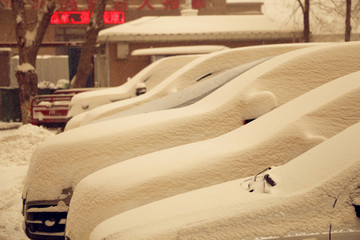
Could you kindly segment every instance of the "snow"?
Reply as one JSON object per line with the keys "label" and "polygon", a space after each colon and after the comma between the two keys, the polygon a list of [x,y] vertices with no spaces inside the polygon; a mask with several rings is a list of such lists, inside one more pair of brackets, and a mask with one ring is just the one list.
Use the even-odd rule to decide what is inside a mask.
{"label": "snow", "polygon": [[60,79],[55,83],[47,81],[39,81],[38,84],[38,88],[45,89],[43,88],[58,89],[63,89],[68,88],[70,81],[66,79]]}
{"label": "snow", "polygon": [[99,32],[98,42],[115,41],[168,41],[193,40],[198,41],[202,40],[235,39],[257,39],[279,37],[292,37],[294,32],[300,32],[302,28],[297,28],[287,25],[283,25],[278,21],[273,21],[264,15],[203,15],[199,16],[179,16],[143,17],[139,19],[103,30]]}
{"label": "snow", "polygon": [[22,124],[23,123],[15,122],[1,122],[0,120],[0,130],[4,130],[13,129],[20,127]]}
{"label": "snow", "polygon": [[233,79],[243,73],[255,66],[268,59],[266,58],[238,66],[217,75],[208,79],[202,80],[196,84],[179,91],[154,100],[148,102],[121,112],[114,114],[108,117],[101,118],[97,121],[105,121],[111,119],[143,113],[156,111],[187,106],[205,97],[210,94],[214,91]]}
{"label": "snow", "polygon": [[186,46],[166,47],[150,48],[142,49],[138,49],[134,50],[131,54],[133,56],[156,55],[167,55],[188,54],[201,54],[210,53],[216,51],[227,49],[227,47],[226,46],[218,45],[198,45],[196,46]]}
{"label": "snow", "polygon": [[[38,147],[32,156],[23,191],[23,196],[27,202],[42,200],[57,200],[64,189],[74,188],[81,179],[98,170],[115,163],[156,151],[213,138],[229,132],[242,126],[245,119],[257,118],[282,105],[308,91],[334,79],[358,70],[360,62],[360,43],[348,43],[324,45],[306,48],[289,52],[272,58],[249,70],[201,100],[187,107],[141,114],[97,123],[81,127],[62,133],[50,138]],[[312,136],[315,142],[325,140],[320,133],[320,137]],[[257,138],[255,134],[248,136],[250,141]],[[314,126],[315,133],[319,130]],[[284,121],[281,117],[278,122]]]}
{"label": "snow", "polygon": [[355,212],[351,202],[350,195],[358,185],[360,165],[358,158],[360,125],[357,124],[286,164],[269,172],[278,178],[278,184],[272,188],[271,194],[259,193],[249,193],[247,189],[241,189],[242,179],[229,182],[155,202],[124,213],[99,226],[93,234],[93,239],[123,239],[154,239],[176,239],[176,237],[183,239],[205,239],[209,236],[218,239],[232,239],[253,238],[263,236],[282,236],[315,232],[316,233],[328,232],[331,225],[333,230],[343,229],[349,231],[359,230],[359,221],[355,216]]}
{"label": "snow", "polygon": [[37,28],[36,28],[32,31],[26,31],[25,36],[25,46],[28,47],[32,46],[34,44],[35,38],[37,34]]}
{"label": "snow", "polygon": [[22,206],[21,194],[24,181],[30,160],[31,156],[36,148],[43,142],[50,137],[54,135],[53,131],[48,130],[43,128],[30,125],[22,125],[18,123],[8,123],[0,122],[0,205],[0,239],[17,239],[19,240],[28,239],[25,235],[21,227],[23,219],[21,212]]}
{"label": "snow", "polygon": [[258,117],[280,105],[324,83],[358,69],[360,58],[360,43],[349,43],[307,48],[286,53],[271,59],[246,72],[203,99],[187,107],[142,114],[92,124],[61,133],[50,139],[40,146],[32,157],[23,194],[27,201],[46,200],[56,199],[61,195],[62,189],[74,188],[81,179],[95,171],[118,162],[141,155],[168,148],[215,137],[235,129],[242,125],[245,119]]}
{"label": "snow", "polygon": [[[68,115],[68,118],[73,117],[85,111],[88,111],[99,106],[104,104],[118,101],[136,96],[136,87],[137,83],[145,83],[148,91],[155,87],[160,82],[174,71],[175,71],[187,63],[199,57],[201,55],[190,55],[186,56],[177,56],[165,58],[157,61],[145,68],[124,84],[120,86],[99,90],[77,94],[72,98]],[[72,120],[74,123],[76,120]]]}
{"label": "snow", "polygon": [[209,74],[216,75],[227,69],[264,58],[269,57],[297,49],[319,45],[320,44],[280,44],[276,45],[270,45],[246,47],[224,50],[203,56],[195,60],[181,68],[169,76],[146,94],[135,98],[121,101],[99,107],[78,116],[71,120],[67,125],[65,129],[66,131],[79,126],[85,125],[91,122],[111,115],[153,100],[169,94],[178,92],[178,91],[187,87],[198,83],[198,79]]}
{"label": "snow", "polygon": [[103,169],[92,174],[82,180],[77,186],[74,192],[68,217],[67,228],[67,235],[75,239],[86,239],[93,228],[98,224],[110,217],[148,203],[178,194],[255,174],[270,166],[283,164],[329,138],[360,120],[360,80],[360,71],[348,76],[332,81],[278,108],[249,124],[216,138],[168,149],[131,159]]}
{"label": "snow", "polygon": [[20,71],[24,73],[28,72],[29,71],[35,71],[35,68],[29,63],[24,63],[22,64],[17,66],[15,70],[16,71]]}
{"label": "snow", "polygon": [[13,49],[9,48],[0,47],[0,52],[11,52],[12,50]]}
{"label": "snow", "polygon": [[56,88],[62,88],[67,89],[69,87],[70,81],[67,79],[59,79],[56,84],[55,87]]}
{"label": "snow", "polygon": [[64,201],[59,201],[57,205],[55,206],[48,207],[44,208],[38,208],[34,207],[29,209],[28,212],[38,212],[40,209],[43,212],[67,212],[69,207],[68,207]]}
{"label": "snow", "polygon": [[171,147],[215,137],[230,131],[242,125],[244,120],[255,118],[317,86],[358,69],[360,58],[359,43],[344,44],[315,47],[298,50],[275,57],[263,63],[241,75],[200,101],[187,107],[136,115],[97,123],[66,131],[47,141],[34,153],[30,166],[24,191],[24,195],[29,201],[42,199],[46,200],[57,199],[63,189],[72,188],[85,176],[103,167],[137,156]]}
{"label": "snow", "polygon": [[360,124],[358,123],[280,167],[273,169],[267,173],[275,179],[277,184],[267,193],[250,193],[247,188],[241,188],[246,178],[231,181],[179,195],[136,208],[110,219],[97,227],[90,239],[161,239],[206,239],[210,236],[214,239],[252,239],[264,236],[285,236],[304,235],[308,233],[328,233],[330,229],[337,232],[346,231],[360,231],[359,219],[356,218],[351,196],[358,187],[360,166],[359,155],[359,144]]}
{"label": "snow", "polygon": [[17,14],[16,19],[16,23],[18,24],[22,21],[22,17],[21,14]]}

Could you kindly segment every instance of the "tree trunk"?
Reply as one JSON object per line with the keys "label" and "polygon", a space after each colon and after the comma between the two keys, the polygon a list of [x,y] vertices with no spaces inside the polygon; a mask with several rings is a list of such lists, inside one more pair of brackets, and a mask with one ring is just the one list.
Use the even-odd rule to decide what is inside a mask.
{"label": "tree trunk", "polygon": [[301,0],[297,0],[300,6],[303,13],[303,27],[304,25],[303,32],[303,41],[306,42],[310,42],[311,38],[310,33],[311,35],[310,28],[310,0],[305,0],[304,5]]}
{"label": "tree trunk", "polygon": [[310,0],[305,0],[304,10],[303,15],[304,13],[304,38],[304,42],[310,42],[311,38],[310,33]]}
{"label": "tree trunk", "polygon": [[345,41],[350,41],[351,37],[351,28],[352,30],[351,23],[351,0],[346,0],[346,12],[345,29]]}
{"label": "tree trunk", "polygon": [[31,102],[34,96],[37,95],[37,85],[38,81],[35,69],[36,67],[36,58],[43,38],[50,22],[50,19],[54,11],[56,5],[54,0],[47,0],[42,8],[38,9],[37,15],[37,19],[35,19],[35,26],[28,23],[25,12],[25,0],[11,0],[13,16],[15,24],[16,35],[19,52],[19,65],[16,70],[15,74],[17,78],[19,86],[19,99],[21,107],[22,121],[25,124],[31,122],[30,113],[30,108]]}
{"label": "tree trunk", "polygon": [[37,75],[35,69],[29,64],[25,64],[18,66],[16,69],[16,77],[18,81],[19,85],[19,100],[21,104],[22,121],[24,124],[27,123],[31,123],[31,115],[30,111],[29,111],[32,99],[37,95]]}
{"label": "tree trunk", "polygon": [[93,59],[94,53],[95,55],[97,37],[99,32],[103,26],[103,13],[106,6],[107,0],[98,0],[92,16],[86,31],[86,40],[83,45],[76,74],[74,78],[72,79],[70,87],[75,88],[85,87],[88,77],[94,68]]}

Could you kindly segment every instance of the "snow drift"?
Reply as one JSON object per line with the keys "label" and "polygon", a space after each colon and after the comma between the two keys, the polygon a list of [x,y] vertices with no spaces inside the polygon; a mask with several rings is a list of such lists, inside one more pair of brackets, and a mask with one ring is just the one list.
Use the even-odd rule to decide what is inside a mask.
{"label": "snow drift", "polygon": [[72,239],[87,239],[92,229],[102,221],[115,215],[151,202],[185,192],[236,179],[257,173],[269,166],[279,165],[283,164],[348,127],[360,121],[360,72],[356,72],[323,85],[309,92],[261,117],[255,121],[236,130],[213,139],[172,148],[131,159],[108,167],[98,171],[83,179],[77,186],[74,192],[68,215],[66,234]]}

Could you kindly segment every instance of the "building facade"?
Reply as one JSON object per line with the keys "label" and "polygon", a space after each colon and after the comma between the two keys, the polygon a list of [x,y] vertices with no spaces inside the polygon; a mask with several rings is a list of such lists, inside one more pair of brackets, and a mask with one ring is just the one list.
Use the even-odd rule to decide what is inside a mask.
{"label": "building facade", "polygon": [[133,76],[143,68],[151,63],[151,56],[142,56],[138,55],[134,56],[132,53],[138,49],[155,48],[161,48],[179,46],[190,46],[219,45],[233,48],[254,45],[273,44],[299,42],[302,38],[302,34],[301,30],[275,22],[263,15],[197,15],[189,16],[169,16],[145,17],[120,25],[109,28],[100,32],[98,38],[98,42],[103,45],[105,49],[104,54],[108,71],[107,81],[109,86],[116,86],[125,82],[129,76]]}
{"label": "building facade", "polygon": [[[151,58],[147,56],[131,56],[131,52],[137,49],[161,47],[203,45],[223,45],[229,47],[237,47],[250,45],[289,42],[298,41],[300,36],[293,31],[288,31],[286,37],[274,34],[278,30],[272,29],[272,34],[258,34],[254,37],[230,37],[222,32],[217,32],[215,38],[211,37],[202,38],[198,35],[188,34],[186,38],[169,39],[167,34],[154,32],[153,36],[159,33],[161,37],[153,37],[150,41],[148,35],[147,39],[128,36],[127,40],[121,39],[114,41],[101,40],[96,63],[100,67],[95,75],[96,80],[92,85],[111,86],[116,86],[121,84],[151,62]],[[261,16],[263,1],[259,0],[134,0],[109,0],[104,16],[105,28],[110,29],[123,26],[128,29],[133,21],[145,17],[153,17],[159,20],[163,17],[171,17],[175,19],[182,15],[182,10],[191,8],[196,10],[199,17],[219,15],[224,16],[228,15],[245,16]],[[70,59],[81,47],[89,18],[89,13],[95,6],[97,0],[63,0],[61,5],[54,14],[43,41],[42,47],[40,48],[39,55],[68,55]],[[14,23],[9,0],[0,0],[2,4],[0,16],[0,31],[5,34],[0,34],[0,46],[11,50],[10,56],[17,55],[17,49]],[[29,5],[27,9],[28,22],[33,22],[36,17],[36,6]],[[125,50],[128,55],[119,58],[118,53],[120,49]],[[210,28],[218,24],[214,22],[207,24]],[[179,23],[174,22],[173,28],[177,28]],[[250,32],[258,31],[255,26]],[[248,20],[244,19],[236,19],[243,22]],[[223,22],[225,30],[227,24]],[[0,80],[0,82],[9,82]]]}
{"label": "building facade", "polygon": [[[52,22],[49,26],[43,41],[43,46],[40,50],[39,54],[66,54],[67,42],[80,43],[84,40],[85,31],[88,21],[88,15],[95,5],[97,0],[63,0],[59,6],[53,17]],[[176,16],[180,15],[180,11],[185,7],[185,0],[109,0],[106,8],[107,14],[104,18],[106,18],[105,24],[105,28],[124,23],[137,19],[144,16]],[[15,29],[11,7],[10,0],[0,0],[0,30],[3,34],[0,34],[0,47],[11,47],[16,54],[16,46]],[[228,12],[226,0],[192,0],[192,7],[199,10],[199,15],[222,15]],[[26,12],[29,23],[33,23],[36,18],[36,6],[29,5]]]}

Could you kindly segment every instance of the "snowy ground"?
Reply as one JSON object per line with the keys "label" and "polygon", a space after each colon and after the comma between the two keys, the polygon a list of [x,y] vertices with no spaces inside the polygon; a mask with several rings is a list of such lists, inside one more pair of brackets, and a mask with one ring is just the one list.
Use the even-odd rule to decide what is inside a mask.
{"label": "snowy ground", "polygon": [[23,217],[21,213],[22,205],[21,196],[23,183],[28,167],[31,156],[36,147],[49,137],[55,134],[55,130],[49,130],[44,128],[31,125],[22,125],[18,123],[8,123],[0,122],[0,240],[7,240],[14,239],[19,240],[28,239],[22,229],[22,223]]}

